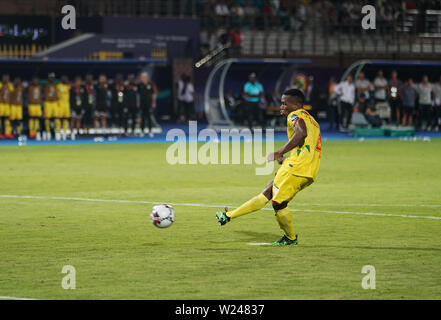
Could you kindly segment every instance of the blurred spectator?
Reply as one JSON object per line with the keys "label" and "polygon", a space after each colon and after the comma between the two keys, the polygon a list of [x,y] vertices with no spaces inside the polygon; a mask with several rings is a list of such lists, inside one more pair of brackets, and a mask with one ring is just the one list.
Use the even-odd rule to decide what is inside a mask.
{"label": "blurred spectator", "polygon": [[42,109],[41,105],[43,100],[42,93],[42,89],[39,78],[34,75],[28,89],[28,104],[29,126],[29,138],[35,138],[40,139],[40,120],[42,113]]}
{"label": "blurred spectator", "polygon": [[422,81],[417,88],[419,96],[419,109],[420,117],[418,125],[420,129],[424,129],[425,130],[430,131],[432,127],[432,115],[433,111],[432,107],[433,97],[433,89],[431,83],[430,83],[427,75],[423,75]]}
{"label": "blurred spectator", "polygon": [[348,75],[345,81],[341,83],[336,86],[335,91],[340,97],[341,113],[341,118],[340,123],[344,129],[347,129],[350,121],[354,103],[355,101],[355,86],[353,83],[353,79],[351,75]]}
{"label": "blurred spectator", "polygon": [[249,80],[244,86],[243,90],[246,102],[246,111],[248,126],[252,131],[253,125],[253,120],[260,120],[261,124],[266,120],[262,117],[262,112],[259,103],[261,98],[264,94],[264,90],[262,85],[257,81],[255,72],[249,75]]}
{"label": "blurred spectator", "polygon": [[308,79],[308,83],[305,94],[305,104],[312,106],[310,111],[309,109],[309,113],[316,119],[317,119],[317,115],[318,109],[320,106],[320,90],[319,86],[315,85],[313,76],[309,76]]}
{"label": "blurred spectator", "polygon": [[82,80],[80,76],[76,76],[73,84],[71,88],[70,97],[71,118],[71,122],[70,124],[71,130],[74,130],[74,136],[78,133],[81,127],[81,122],[85,111],[84,109],[85,89],[82,85]]}
{"label": "blurred spectator", "polygon": [[438,82],[433,84],[434,94],[435,92],[434,107],[434,121],[435,131],[439,131],[440,126],[441,110],[441,75],[440,78]]}
{"label": "blurred spectator", "polygon": [[127,79],[127,83],[124,89],[124,107],[122,116],[124,125],[125,133],[128,134],[129,125],[130,123],[132,128],[131,133],[133,134],[135,133],[136,125],[139,114],[139,106],[137,98],[138,92],[138,88],[135,82],[135,74],[129,74]]}
{"label": "blurred spectator", "polygon": [[394,69],[391,74],[391,78],[389,81],[389,104],[391,108],[392,115],[392,121],[394,121],[398,126],[400,123],[401,116],[402,110],[402,83],[397,77],[397,73]]}
{"label": "blurred spectator", "polygon": [[234,27],[238,27],[238,28],[242,27],[245,14],[245,12],[241,5],[237,2],[236,1],[233,5],[233,6],[230,11],[231,17],[231,25]]}
{"label": "blurred spectator", "polygon": [[238,113],[237,115],[237,103],[236,99],[233,94],[232,90],[231,88],[227,90],[224,96],[225,105],[227,110],[227,112],[230,117],[233,121],[233,122],[237,122],[238,118],[237,120]]}
{"label": "blurred spectator", "polygon": [[415,109],[416,98],[418,93],[413,82],[412,78],[409,78],[405,84],[402,89],[403,105],[402,119],[401,124],[404,126],[409,125],[413,125],[413,118],[415,114],[416,108]]}
{"label": "blurred spectator", "polygon": [[96,128],[100,127],[103,128],[107,128],[107,120],[110,114],[111,102],[111,91],[109,86],[107,82],[107,78],[105,74],[100,74],[99,77],[98,83],[96,87],[96,109],[94,115],[94,127]]}
{"label": "blurred spectator", "polygon": [[367,102],[366,95],[362,93],[359,98],[359,100],[354,107],[358,109],[360,113],[364,114],[365,117],[367,121],[371,126],[376,127],[382,126],[381,125],[381,120],[377,113],[376,112],[375,108],[375,104],[370,104]]}
{"label": "blurred spectator", "polygon": [[24,86],[23,86],[20,78],[16,77],[13,82],[13,91],[11,92],[10,105],[10,113],[9,118],[11,122],[12,128],[12,134],[15,136],[20,136],[22,132],[23,124],[23,100]]}
{"label": "blurred spectator", "polygon": [[138,123],[140,124],[141,130],[140,136],[144,136],[146,125],[148,126],[149,137],[153,137],[152,124],[152,115],[153,111],[156,107],[156,98],[158,91],[156,85],[150,78],[149,74],[146,72],[142,72],[140,75],[140,82],[138,85],[139,98],[140,108],[140,115],[138,118]]}
{"label": "blurred spectator", "polygon": [[227,26],[228,28],[228,16],[230,15],[230,11],[225,1],[221,0],[217,2],[217,3],[215,6],[215,12],[217,17],[216,22],[217,20],[218,25]]}
{"label": "blurred spectator", "polygon": [[381,119],[390,123],[391,121],[391,112],[389,104],[387,101],[388,82],[384,77],[382,69],[377,72],[377,76],[374,80],[375,94],[374,93],[375,101],[375,108],[379,115]]}
{"label": "blurred spectator", "polygon": [[83,105],[84,109],[84,111],[82,119],[82,127],[85,128],[90,129],[90,128],[92,124],[92,118],[95,112],[96,102],[96,92],[95,88],[93,84],[93,78],[92,74],[87,74],[86,76],[85,91],[86,97],[85,101]]}
{"label": "blurred spectator", "polygon": [[256,7],[253,6],[250,0],[247,0],[244,8],[244,12],[246,19],[246,23],[249,27],[253,28],[255,24],[255,18],[257,11]]}
{"label": "blurred spectator", "polygon": [[365,73],[362,71],[361,71],[358,76],[358,78],[355,82],[355,86],[357,91],[357,96],[360,96],[363,92],[364,94],[366,99],[369,100],[370,96],[370,91],[374,90],[373,89],[373,87],[371,83],[368,79],[365,78]]}
{"label": "blurred spectator", "polygon": [[231,57],[238,58],[241,56],[241,49],[242,35],[240,29],[236,27],[233,30],[230,34],[230,40],[231,46],[230,50],[231,54]]}
{"label": "blurred spectator", "polygon": [[61,133],[63,139],[66,139],[66,135],[69,128],[69,120],[71,115],[70,106],[70,89],[71,87],[69,79],[66,75],[62,75],[60,80],[62,81],[57,85],[58,96],[59,96],[58,116],[62,122],[62,128]]}
{"label": "blurred spectator", "polygon": [[181,78],[178,82],[178,98],[179,110],[178,115],[179,117],[184,116],[185,122],[189,121],[193,113],[194,105],[194,95],[195,93],[193,84],[192,84],[190,76],[182,73]]}
{"label": "blurred spectator", "polygon": [[333,130],[334,129],[339,129],[339,118],[338,105],[339,95],[336,91],[337,86],[337,82],[335,81],[334,77],[331,77],[330,81],[329,81],[327,89],[328,89],[328,111],[330,124],[329,129]]}
{"label": "blurred spectator", "polygon": [[376,102],[382,102],[386,101],[387,95],[387,91],[388,85],[387,81],[384,77],[382,69],[377,72],[377,76],[374,80],[375,94],[374,93],[375,101]]}
{"label": "blurred spectator", "polygon": [[112,94],[111,113],[112,125],[119,128],[123,128],[125,124],[123,120],[124,118],[124,96],[125,88],[124,79],[122,74],[118,73],[115,77],[114,83],[111,88]]}
{"label": "blurred spectator", "polygon": [[45,98],[44,107],[45,129],[43,135],[43,139],[47,139],[50,140],[52,135],[51,132],[51,122],[54,122],[55,130],[58,133],[60,129],[60,121],[57,115],[58,103],[59,99],[55,80],[55,74],[51,72],[48,77],[44,90],[44,100]]}

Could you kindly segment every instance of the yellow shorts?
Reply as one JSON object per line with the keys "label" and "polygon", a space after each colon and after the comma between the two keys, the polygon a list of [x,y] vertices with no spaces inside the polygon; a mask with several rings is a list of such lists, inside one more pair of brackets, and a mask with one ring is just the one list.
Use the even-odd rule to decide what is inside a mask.
{"label": "yellow shorts", "polygon": [[313,183],[313,179],[294,175],[282,167],[277,171],[277,172],[273,182],[272,193],[272,201],[280,204],[284,202],[289,202],[297,193]]}
{"label": "yellow shorts", "polygon": [[37,117],[41,117],[42,113],[42,109],[40,104],[29,104],[28,107],[28,112],[29,116],[34,118]]}
{"label": "yellow shorts", "polygon": [[70,118],[70,103],[62,102],[60,102],[59,105],[59,117],[62,118]]}
{"label": "yellow shorts", "polygon": [[10,106],[9,104],[1,103],[0,104],[0,117],[9,117],[10,113]]}
{"label": "yellow shorts", "polygon": [[11,104],[10,107],[10,117],[9,115],[10,120],[22,120],[23,118],[23,108],[21,105],[17,105]]}
{"label": "yellow shorts", "polygon": [[59,105],[57,101],[46,101],[44,104],[44,117],[47,119],[54,118],[58,118],[59,116]]}

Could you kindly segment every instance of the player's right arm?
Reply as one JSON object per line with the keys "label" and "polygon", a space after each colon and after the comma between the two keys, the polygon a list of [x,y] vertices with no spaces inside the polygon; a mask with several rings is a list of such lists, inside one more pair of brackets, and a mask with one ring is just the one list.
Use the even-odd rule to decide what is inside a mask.
{"label": "player's right arm", "polygon": [[295,123],[294,130],[294,134],[291,138],[282,148],[275,152],[268,155],[268,161],[272,161],[277,160],[278,162],[280,158],[286,153],[290,151],[296,147],[299,146],[303,145],[305,140],[307,136],[307,128],[305,123],[303,119],[299,118]]}

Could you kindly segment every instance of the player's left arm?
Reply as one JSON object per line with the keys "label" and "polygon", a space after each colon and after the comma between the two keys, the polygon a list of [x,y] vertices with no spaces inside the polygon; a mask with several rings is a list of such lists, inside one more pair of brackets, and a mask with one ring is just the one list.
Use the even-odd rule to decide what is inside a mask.
{"label": "player's left arm", "polygon": [[276,160],[280,163],[283,162],[283,155],[288,152],[295,148],[295,147],[303,145],[305,140],[307,136],[307,128],[304,120],[300,118],[297,121],[294,128],[294,134],[288,142],[281,148],[277,151],[268,155],[268,161],[272,161]]}

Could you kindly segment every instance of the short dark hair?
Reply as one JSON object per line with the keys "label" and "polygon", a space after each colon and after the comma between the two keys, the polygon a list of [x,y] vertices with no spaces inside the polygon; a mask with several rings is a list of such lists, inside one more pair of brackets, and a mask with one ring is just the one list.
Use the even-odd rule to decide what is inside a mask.
{"label": "short dark hair", "polygon": [[282,94],[284,95],[296,98],[297,102],[303,105],[305,101],[305,96],[302,90],[298,89],[288,89]]}

